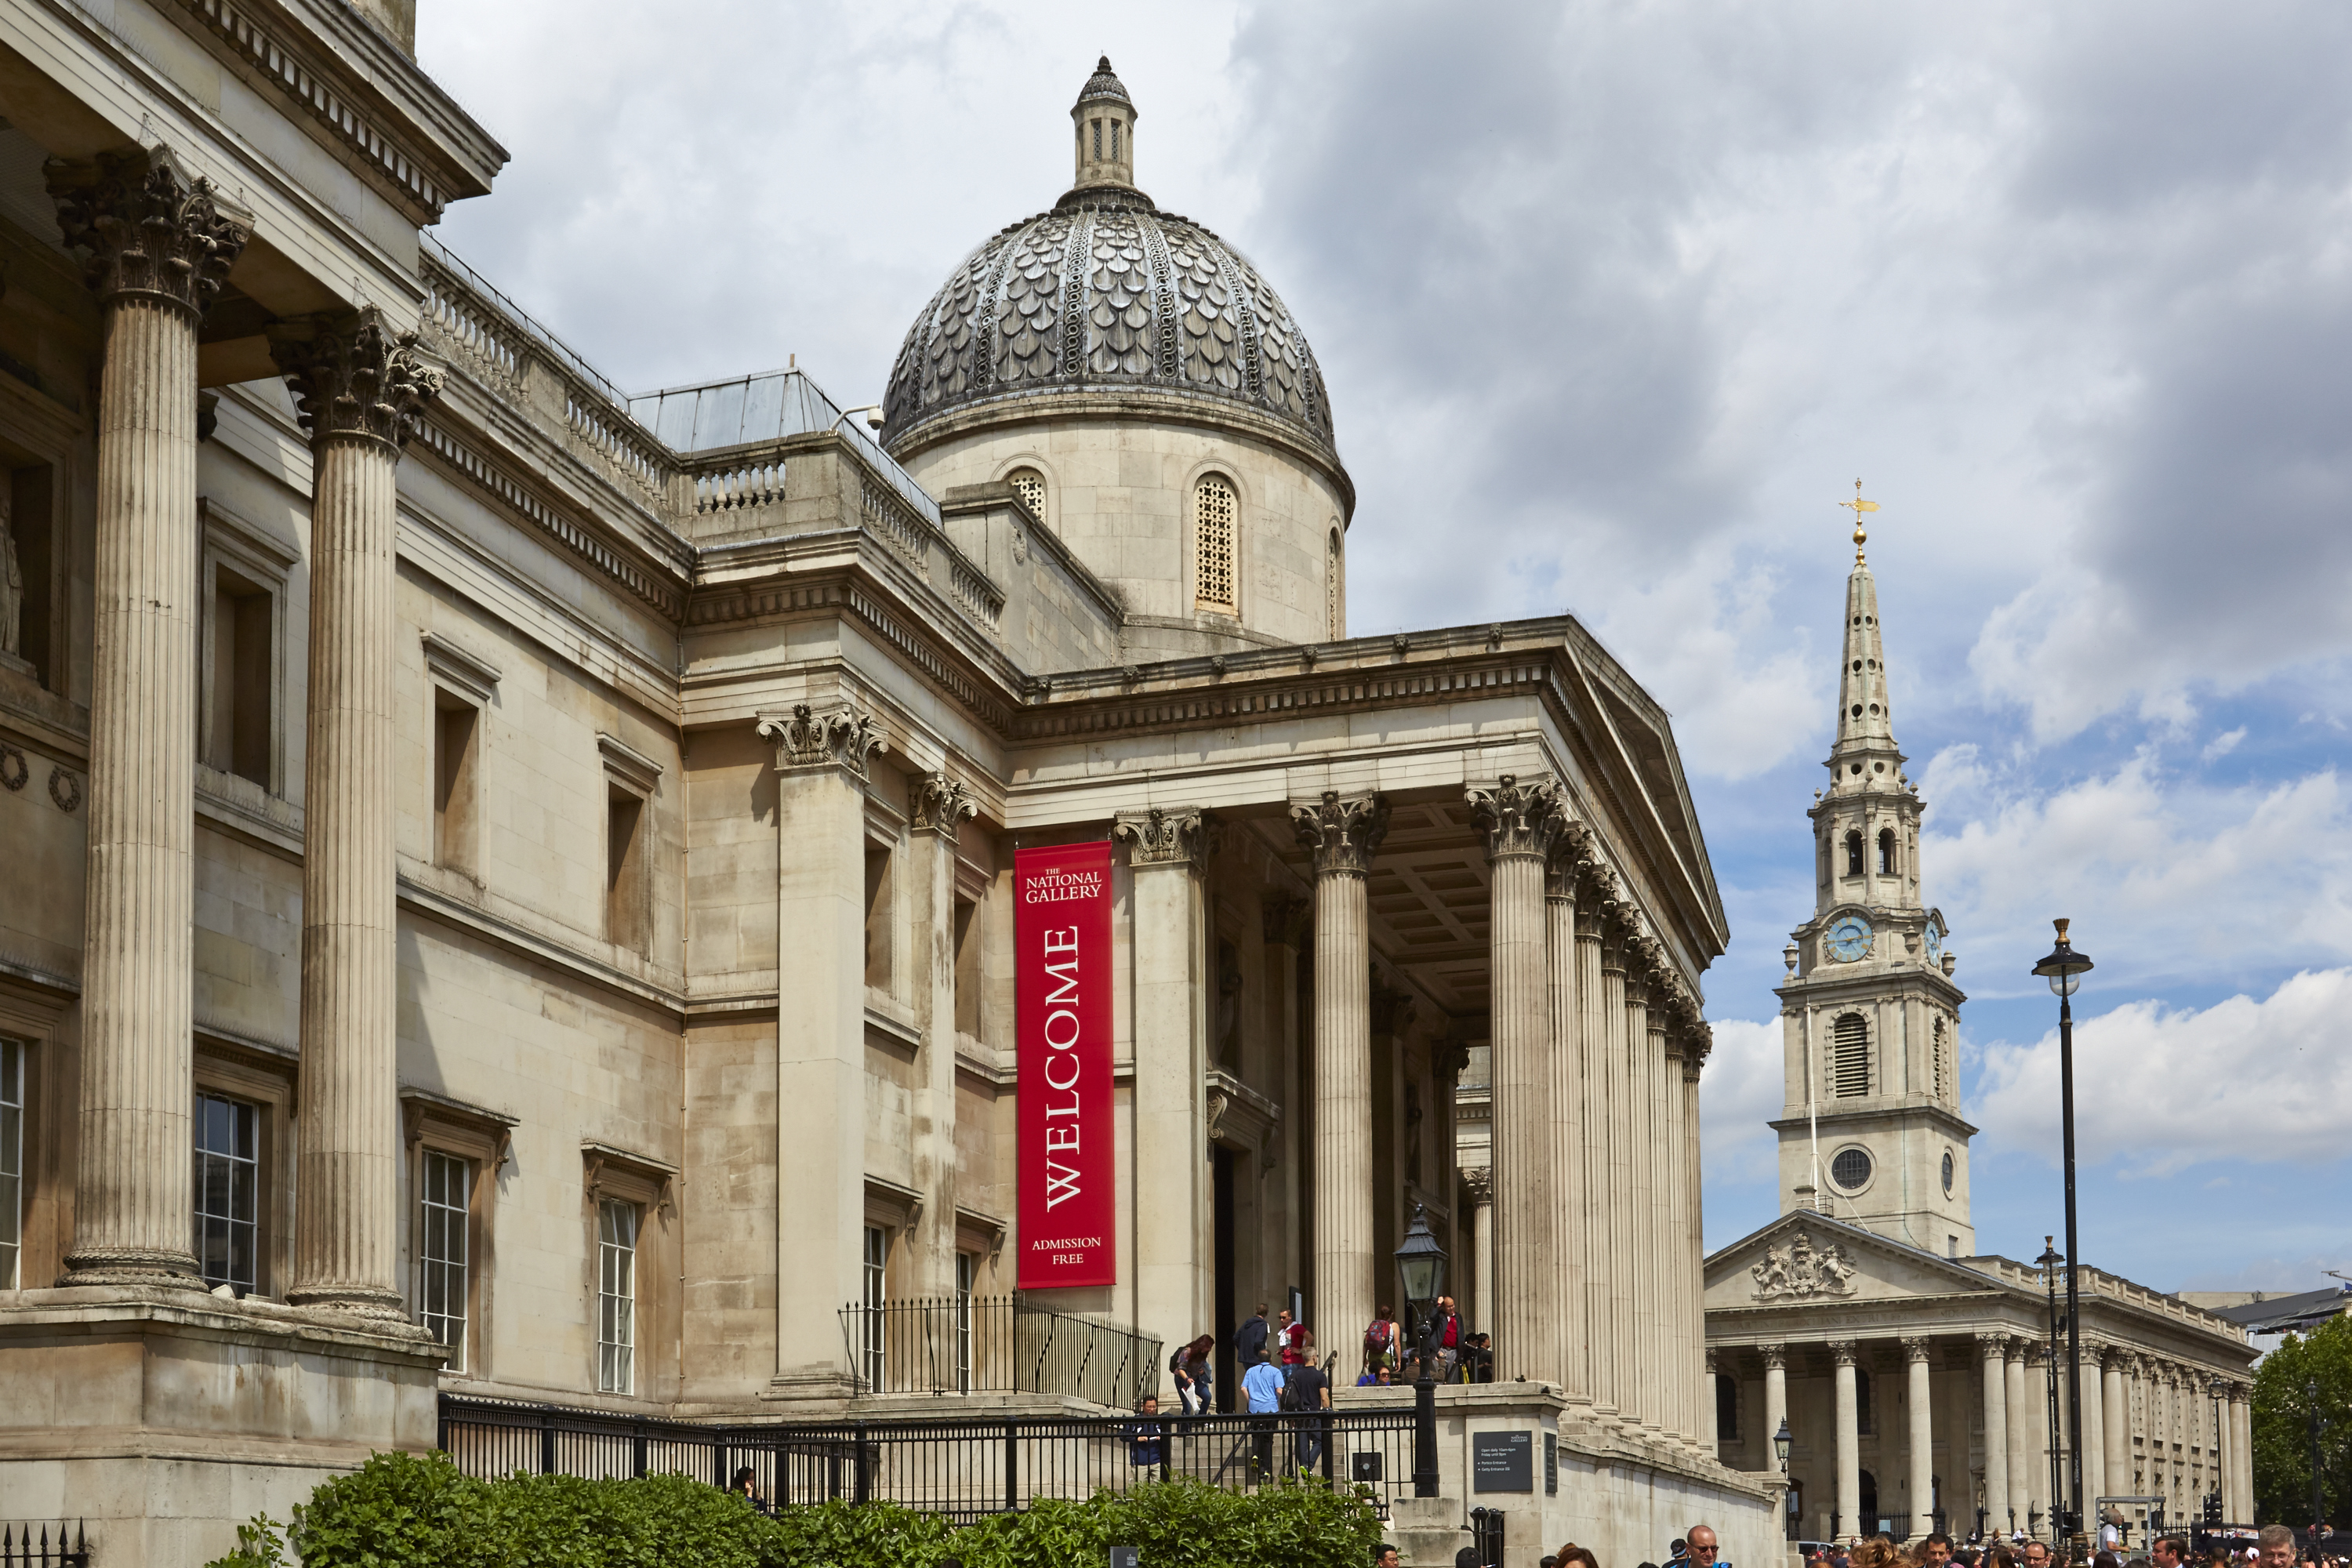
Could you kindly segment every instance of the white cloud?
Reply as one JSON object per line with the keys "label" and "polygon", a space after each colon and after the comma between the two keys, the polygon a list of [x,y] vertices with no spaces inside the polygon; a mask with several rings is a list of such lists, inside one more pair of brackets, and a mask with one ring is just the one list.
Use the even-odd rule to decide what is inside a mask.
{"label": "white cloud", "polygon": [[1776,1184],[1778,1136],[1767,1125],[1785,1106],[1785,1078],[1781,1026],[1777,1018],[1763,1022],[1737,1019],[1711,1019],[1715,1043],[1700,1081],[1700,1106],[1704,1163],[1708,1185]]}
{"label": "white cloud", "polygon": [[2210,763],[2232,752],[2243,742],[2248,732],[2248,726],[2242,725],[2218,736],[2202,749],[2200,756],[2203,762]]}
{"label": "white cloud", "polygon": [[[2077,1024],[2074,1032],[2078,1156],[2091,1165],[2116,1160],[2129,1176],[2164,1176],[2205,1161],[2323,1163],[2342,1159],[2345,1111],[2352,1103],[2352,1051],[2344,1050],[2345,1019],[2352,1011],[2352,968],[2296,973],[2263,1001],[2241,994],[2203,1009],[2173,1008],[2158,1002],[2135,1002]],[[1988,1044],[1972,1112],[1991,1144],[2056,1160],[2060,1143],[2060,1052],[2055,1031],[2031,1045]]]}

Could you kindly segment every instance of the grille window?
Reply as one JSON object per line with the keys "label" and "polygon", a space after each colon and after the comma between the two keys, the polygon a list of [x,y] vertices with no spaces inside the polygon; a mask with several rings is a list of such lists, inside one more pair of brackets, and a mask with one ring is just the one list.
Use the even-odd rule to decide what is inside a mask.
{"label": "grille window", "polygon": [[258,1173],[257,1107],[247,1103],[200,1093],[196,1097],[194,1150],[194,1246],[205,1286],[230,1285],[239,1297],[257,1289]]}
{"label": "grille window", "polygon": [[469,1249],[468,1217],[471,1166],[467,1160],[428,1149],[423,1160],[417,1302],[421,1325],[452,1352],[446,1369],[454,1373],[466,1370]]}
{"label": "grille window", "polygon": [[599,1205],[599,1296],[598,1308],[599,1392],[628,1394],[633,1392],[634,1362],[635,1258],[638,1236],[639,1215],[635,1204],[607,1199]]}
{"label": "grille window", "polygon": [[1832,1089],[1834,1097],[1866,1097],[1871,1091],[1868,1026],[1863,1016],[1855,1012],[1839,1016],[1833,1026],[1832,1068]]}
{"label": "grille window", "polygon": [[1034,468],[1024,468],[1015,470],[1008,476],[1008,482],[1032,515],[1041,522],[1044,518],[1046,488],[1043,475]]}
{"label": "grille window", "polygon": [[1328,537],[1327,562],[1327,635],[1335,640],[1344,636],[1339,605],[1339,586],[1342,561],[1341,537],[1335,528]]}
{"label": "grille window", "polygon": [[1237,504],[1233,488],[1223,477],[1212,475],[1200,479],[1195,491],[1196,558],[1196,597],[1199,607],[1231,612],[1235,608],[1235,580],[1234,564]]}
{"label": "grille window", "polygon": [[1858,1148],[1848,1148],[1839,1152],[1832,1163],[1832,1178],[1838,1185],[1849,1191],[1858,1190],[1868,1183],[1873,1170],[1872,1161],[1865,1152]]}

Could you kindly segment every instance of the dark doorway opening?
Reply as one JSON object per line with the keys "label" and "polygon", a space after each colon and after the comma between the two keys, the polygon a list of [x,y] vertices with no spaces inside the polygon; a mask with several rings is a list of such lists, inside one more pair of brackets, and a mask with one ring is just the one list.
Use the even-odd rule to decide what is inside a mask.
{"label": "dark doorway opening", "polygon": [[1874,1473],[1865,1469],[1859,1472],[1859,1503],[1861,1518],[1860,1533],[1866,1536],[1878,1532],[1880,1514],[1877,1488]]}
{"label": "dark doorway opening", "polygon": [[1236,1372],[1232,1343],[1237,1326],[1235,1304],[1235,1247],[1234,1151],[1221,1145],[1213,1148],[1213,1205],[1214,1331],[1216,1344],[1213,1353],[1217,1409],[1227,1412],[1235,1410]]}

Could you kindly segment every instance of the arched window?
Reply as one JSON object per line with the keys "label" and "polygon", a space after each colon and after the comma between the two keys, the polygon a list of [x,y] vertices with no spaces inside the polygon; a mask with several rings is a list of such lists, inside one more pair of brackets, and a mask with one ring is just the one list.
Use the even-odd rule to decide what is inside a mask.
{"label": "arched window", "polygon": [[1213,474],[1202,477],[1196,484],[1194,497],[1196,603],[1200,608],[1231,614],[1236,610],[1235,584],[1236,497],[1230,481],[1219,475]]}
{"label": "arched window", "polygon": [[1868,1021],[1859,1012],[1840,1015],[1833,1023],[1831,1067],[1832,1093],[1838,1098],[1864,1097],[1871,1091]]}
{"label": "arched window", "polygon": [[1878,871],[1880,875],[1892,876],[1896,872],[1896,846],[1895,836],[1891,828],[1883,828],[1878,837]]}
{"label": "arched window", "polygon": [[1846,876],[1858,876],[1864,873],[1864,840],[1859,831],[1848,831],[1844,840],[1846,855]]}
{"label": "arched window", "polygon": [[1024,467],[1013,470],[1007,476],[1007,481],[1034,519],[1042,522],[1045,515],[1046,487],[1043,475],[1035,468]]}
{"label": "arched window", "polygon": [[1340,604],[1340,581],[1342,567],[1342,546],[1340,532],[1335,528],[1329,532],[1327,550],[1327,636],[1336,641],[1344,636]]}

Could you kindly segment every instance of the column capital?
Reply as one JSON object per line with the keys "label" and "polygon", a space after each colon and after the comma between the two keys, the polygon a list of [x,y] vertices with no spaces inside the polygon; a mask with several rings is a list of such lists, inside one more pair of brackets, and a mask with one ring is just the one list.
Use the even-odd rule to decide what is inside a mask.
{"label": "column capital", "polygon": [[789,716],[761,715],[756,721],[756,733],[776,746],[774,770],[781,773],[836,767],[861,784],[866,780],[869,752],[887,750],[872,718],[846,706],[818,715],[810,703],[795,704]]}
{"label": "column capital", "polygon": [[445,375],[416,352],[417,333],[391,327],[378,310],[370,305],[357,311],[298,317],[272,324],[267,331],[270,353],[297,400],[299,421],[315,446],[337,439],[373,440],[397,453],[421,427],[423,408],[441,392]]}
{"label": "column capital", "polygon": [[914,779],[910,786],[910,817],[914,830],[931,833],[951,845],[957,841],[961,823],[976,816],[977,808],[968,786],[940,770]]}
{"label": "column capital", "polygon": [[1548,859],[1568,820],[1559,786],[1547,776],[1522,784],[1514,774],[1503,774],[1493,790],[1472,787],[1465,792],[1475,819],[1487,836],[1487,858],[1492,861],[1512,858]]}
{"label": "column capital", "polygon": [[1857,1342],[1852,1339],[1834,1339],[1827,1342],[1827,1346],[1835,1365],[1853,1367],[1857,1362]]}
{"label": "column capital", "polygon": [[1785,1342],[1766,1342],[1756,1347],[1767,1370],[1786,1371],[1788,1359],[1788,1352]]}
{"label": "column capital", "polygon": [[1312,928],[1314,910],[1312,900],[1296,897],[1285,891],[1269,891],[1261,896],[1262,930],[1265,942],[1297,948],[1306,947]]}
{"label": "column capital", "polygon": [[1987,1360],[2006,1359],[2011,1342],[2010,1336],[2003,1332],[1978,1331],[1974,1338],[1980,1355]]}
{"label": "column capital", "polygon": [[1118,814],[1113,825],[1113,838],[1129,844],[1129,862],[1132,867],[1180,866],[1197,867],[1203,865],[1215,847],[1216,828],[1213,817],[1201,807],[1153,807],[1144,812]]}
{"label": "column capital", "polygon": [[1391,809],[1387,799],[1375,794],[1344,799],[1338,791],[1326,790],[1316,803],[1291,805],[1290,818],[1300,847],[1312,852],[1317,874],[1364,874],[1389,826]]}
{"label": "column capital", "polygon": [[1494,1198],[1495,1186],[1494,1174],[1491,1167],[1465,1168],[1461,1175],[1466,1194],[1473,1207],[1491,1205]]}
{"label": "column capital", "polygon": [[201,320],[250,237],[252,216],[222,196],[204,176],[189,176],[171,150],[161,145],[79,161],[50,160],[44,170],[66,247],[89,251],[84,279],[104,306],[127,296],[163,300]]}
{"label": "column capital", "polygon": [[1900,1343],[1907,1363],[1926,1363],[1931,1359],[1933,1348],[1933,1340],[1925,1336],[1901,1336]]}

